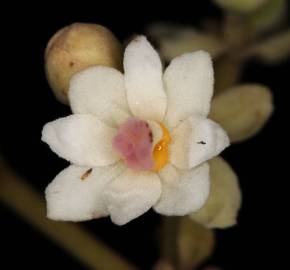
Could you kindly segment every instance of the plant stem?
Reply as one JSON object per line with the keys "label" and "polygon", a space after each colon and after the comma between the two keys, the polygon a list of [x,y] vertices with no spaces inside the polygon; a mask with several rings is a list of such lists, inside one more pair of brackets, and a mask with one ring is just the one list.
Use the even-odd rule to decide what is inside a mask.
{"label": "plant stem", "polygon": [[175,270],[179,270],[180,268],[179,254],[178,245],[177,241],[178,241],[179,226],[180,222],[180,218],[178,217],[164,217],[163,221],[162,232],[162,257],[166,260],[170,262],[173,266]]}
{"label": "plant stem", "polygon": [[227,55],[222,58],[223,59],[218,59],[215,64],[215,94],[218,94],[228,89],[236,84],[240,77],[242,71],[243,65],[243,61]]}
{"label": "plant stem", "polygon": [[95,235],[85,230],[81,226],[71,223],[57,222],[46,219],[46,206],[42,196],[35,191],[31,186],[18,176],[12,172],[4,162],[3,163],[0,156],[0,199],[6,204],[14,210],[28,222],[34,226],[67,251],[77,258],[90,269],[107,270],[107,269],[130,270],[137,269],[96,238]]}

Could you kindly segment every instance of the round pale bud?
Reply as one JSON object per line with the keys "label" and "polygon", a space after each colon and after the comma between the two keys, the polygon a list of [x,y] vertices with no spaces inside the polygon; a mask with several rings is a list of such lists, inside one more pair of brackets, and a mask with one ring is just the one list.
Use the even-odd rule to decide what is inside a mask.
{"label": "round pale bud", "polygon": [[274,108],[272,93],[270,89],[265,86],[257,84],[243,84],[241,85],[237,85],[218,95],[213,99],[209,118],[218,123],[225,129],[232,143],[240,142],[253,136],[259,132],[265,125],[268,121],[273,112]]}
{"label": "round pale bud", "polygon": [[46,74],[49,84],[58,100],[64,103],[68,104],[68,97],[69,81],[74,74],[90,66],[99,65],[112,67],[120,70],[122,66],[122,46],[110,30],[100,25],[95,24],[75,23],[59,30],[49,41],[45,53],[45,66]]}

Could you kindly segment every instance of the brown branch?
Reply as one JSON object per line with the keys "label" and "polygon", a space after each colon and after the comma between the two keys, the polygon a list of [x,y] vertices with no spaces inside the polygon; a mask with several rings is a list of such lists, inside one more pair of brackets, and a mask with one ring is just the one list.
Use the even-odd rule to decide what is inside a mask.
{"label": "brown branch", "polygon": [[27,183],[20,177],[13,173],[9,167],[0,159],[0,199],[6,204],[14,210],[29,223],[38,229],[63,248],[77,258],[84,264],[91,269],[105,270],[109,269],[128,270],[136,269],[134,266],[127,262],[108,247],[107,247],[100,241],[96,239],[95,235],[85,230],[79,225],[71,223],[57,222],[52,221],[46,218],[46,214],[44,197],[39,194]]}

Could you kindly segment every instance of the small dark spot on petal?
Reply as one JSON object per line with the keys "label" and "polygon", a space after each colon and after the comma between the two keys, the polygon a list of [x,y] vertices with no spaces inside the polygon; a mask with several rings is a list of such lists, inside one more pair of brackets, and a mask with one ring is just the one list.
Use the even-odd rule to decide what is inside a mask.
{"label": "small dark spot on petal", "polygon": [[199,142],[196,143],[199,144],[205,145],[207,143],[203,141],[199,141]]}
{"label": "small dark spot on petal", "polygon": [[74,62],[70,62],[69,65],[71,67],[75,66],[74,65]]}
{"label": "small dark spot on petal", "polygon": [[85,180],[92,172],[93,169],[91,168],[86,171],[85,172],[80,178],[81,180]]}

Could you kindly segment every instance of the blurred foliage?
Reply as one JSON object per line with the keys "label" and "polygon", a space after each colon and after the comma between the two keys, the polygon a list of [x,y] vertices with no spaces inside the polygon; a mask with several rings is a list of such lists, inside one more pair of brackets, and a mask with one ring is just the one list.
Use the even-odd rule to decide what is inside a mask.
{"label": "blurred foliage", "polygon": [[286,9],[287,1],[285,0],[267,0],[263,6],[252,13],[248,15],[247,20],[252,28],[257,32],[262,32],[270,30],[275,27],[285,18],[287,7]]}
{"label": "blurred foliage", "polygon": [[220,7],[232,12],[245,13],[249,13],[254,11],[264,5],[268,0],[213,0],[216,4],[220,6]]}

